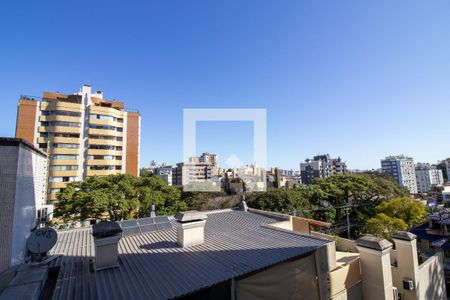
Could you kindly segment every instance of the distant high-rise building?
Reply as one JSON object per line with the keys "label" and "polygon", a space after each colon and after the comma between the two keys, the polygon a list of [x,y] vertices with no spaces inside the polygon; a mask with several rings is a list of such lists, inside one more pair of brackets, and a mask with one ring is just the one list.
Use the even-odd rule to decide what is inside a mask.
{"label": "distant high-rise building", "polygon": [[436,165],[431,165],[427,163],[417,163],[415,167],[416,180],[417,184],[417,191],[423,193],[429,192],[432,186],[443,185],[444,182],[442,170],[438,169]]}
{"label": "distant high-rise building", "polygon": [[16,137],[25,139],[42,150],[49,155],[48,192],[48,200],[55,200],[57,192],[65,188],[68,182],[79,181],[94,175],[103,176],[111,174],[124,173],[138,176],[139,168],[140,124],[141,118],[139,112],[126,111],[123,102],[105,100],[101,91],[92,92],[90,86],[84,85],[80,92],[70,95],[56,93],[44,92],[42,99],[36,99],[32,97],[23,96],[19,99],[16,129]]}
{"label": "distant high-rise building", "polygon": [[415,168],[413,158],[402,155],[396,156],[389,156],[381,160],[382,173],[388,174],[392,176],[396,179],[400,186],[406,187],[410,193],[418,193],[416,179]]}
{"label": "distant high-rise building", "polygon": [[47,164],[47,155],[35,147],[30,143],[22,139],[12,138],[0,138],[0,229],[0,273],[12,265],[24,262],[26,247],[26,241],[31,231],[37,224],[36,223],[39,211],[43,209],[45,205]]}
{"label": "distant high-rise building", "polygon": [[206,163],[208,163],[213,167],[219,168],[219,158],[217,154],[210,153],[206,152],[204,152],[199,158],[199,162]]}
{"label": "distant high-rise building", "polygon": [[205,182],[209,180],[213,177],[213,167],[209,163],[199,162],[189,162],[185,163],[178,163],[177,166],[172,169],[172,181],[173,185],[184,186],[192,183]]}
{"label": "distant high-rise building", "polygon": [[327,178],[334,175],[345,174],[347,173],[347,168],[346,163],[342,161],[340,157],[335,159],[331,158],[329,154],[323,155],[317,155],[312,159],[306,159],[305,162],[300,164],[301,179],[303,184],[312,184],[315,178]]}

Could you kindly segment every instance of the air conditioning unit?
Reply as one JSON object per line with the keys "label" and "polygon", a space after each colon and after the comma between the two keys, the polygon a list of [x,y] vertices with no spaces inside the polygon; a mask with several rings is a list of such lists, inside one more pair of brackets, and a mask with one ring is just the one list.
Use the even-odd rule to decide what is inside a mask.
{"label": "air conditioning unit", "polygon": [[53,216],[53,205],[43,205],[38,211],[38,220],[41,222],[49,222],[52,220]]}
{"label": "air conditioning unit", "polygon": [[406,290],[410,291],[414,290],[414,281],[412,279],[404,278],[403,281],[403,289]]}
{"label": "air conditioning unit", "polygon": [[400,300],[400,299],[397,287],[393,287],[393,300]]}

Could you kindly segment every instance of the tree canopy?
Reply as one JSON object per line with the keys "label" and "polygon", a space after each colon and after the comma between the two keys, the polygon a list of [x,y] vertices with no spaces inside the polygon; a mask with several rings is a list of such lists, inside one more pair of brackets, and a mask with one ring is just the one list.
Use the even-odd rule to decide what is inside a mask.
{"label": "tree canopy", "polygon": [[149,209],[153,203],[156,207],[156,213],[160,215],[170,215],[182,210],[186,210],[187,206],[180,198],[180,189],[168,185],[160,178],[146,173],[145,176],[137,177],[131,175],[119,174],[103,177],[93,176],[81,182],[77,182],[69,183],[63,191],[57,194],[57,201],[55,205],[55,217],[60,217],[66,220],[107,219],[116,220],[129,219],[135,217],[144,217],[149,215]]}
{"label": "tree canopy", "polygon": [[391,239],[393,232],[400,230],[405,230],[413,226],[419,225],[425,222],[425,216],[428,214],[426,206],[421,202],[410,197],[398,197],[382,203],[376,207],[377,214],[366,222],[365,228],[366,232],[384,238]]}

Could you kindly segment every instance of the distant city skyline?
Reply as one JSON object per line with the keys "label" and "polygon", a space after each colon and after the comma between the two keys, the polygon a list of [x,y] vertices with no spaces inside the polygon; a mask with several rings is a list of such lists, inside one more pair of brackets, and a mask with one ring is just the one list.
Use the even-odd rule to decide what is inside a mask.
{"label": "distant city skyline", "polygon": [[[2,36],[0,75],[2,108],[0,112],[0,136],[14,136],[18,99],[21,94],[39,96],[45,91],[71,93],[85,83],[105,92],[105,98],[126,102],[127,107],[140,110],[142,118],[140,167],[147,166],[152,159],[173,163],[182,161],[183,108],[267,108],[267,165],[296,170],[304,159],[326,153],[345,160],[349,169],[375,169],[380,167],[380,160],[387,156],[403,154],[414,158],[415,162],[435,163],[450,156],[448,125],[450,104],[450,2],[390,1],[384,0],[371,3],[366,1],[312,2],[286,1],[282,3],[253,1],[239,2],[143,2],[130,5],[123,3],[107,5],[83,1],[75,3],[31,2],[26,5],[8,1],[0,4]],[[225,160],[233,153],[243,161],[252,161],[251,126],[247,124],[199,124],[197,150],[216,152]],[[35,22],[18,21],[17,16],[24,20],[35,20],[36,16],[56,16],[78,11],[83,7],[87,11],[77,15],[77,22],[55,22],[55,18],[42,18]],[[99,20],[94,27],[93,19]]]}

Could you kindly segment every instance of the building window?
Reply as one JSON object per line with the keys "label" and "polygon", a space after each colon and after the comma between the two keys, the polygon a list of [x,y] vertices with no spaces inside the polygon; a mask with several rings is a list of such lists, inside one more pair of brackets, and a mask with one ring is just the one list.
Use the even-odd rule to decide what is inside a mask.
{"label": "building window", "polygon": [[79,148],[79,144],[75,144],[61,143],[53,143],[53,147],[56,148],[74,149],[78,149]]}
{"label": "building window", "polygon": [[78,155],[61,154],[54,154],[50,156],[51,161],[52,160],[78,160]]}
{"label": "building window", "polygon": [[50,166],[49,169],[51,171],[65,171],[74,170],[78,170],[78,166],[74,165],[56,165],[54,166]]}

